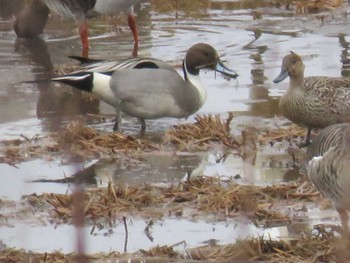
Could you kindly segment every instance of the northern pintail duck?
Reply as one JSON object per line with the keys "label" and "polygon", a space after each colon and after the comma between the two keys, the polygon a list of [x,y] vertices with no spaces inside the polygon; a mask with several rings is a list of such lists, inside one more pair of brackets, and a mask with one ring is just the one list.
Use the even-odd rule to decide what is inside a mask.
{"label": "northern pintail duck", "polygon": [[334,206],[339,213],[341,219],[345,234],[350,235],[348,224],[349,218],[347,212],[350,208],[350,195],[349,197],[350,188],[350,124],[346,123],[332,125],[322,130],[309,147],[307,153],[307,157],[308,163],[307,168],[308,176],[322,195],[331,200]]}
{"label": "northern pintail duck", "polygon": [[103,100],[117,109],[117,119],[114,126],[114,130],[119,130],[119,126],[120,118],[119,111],[138,118],[141,124],[141,134],[146,130],[145,119],[155,119],[165,117],[184,118],[198,111],[204,103],[206,99],[206,91],[201,82],[199,76],[199,71],[204,68],[212,69],[221,73],[231,78],[237,78],[237,73],[224,65],[220,60],[218,53],[211,45],[200,43],[193,46],[187,51],[183,64],[184,79],[181,77],[176,70],[164,62],[156,59],[148,58],[144,59],[140,58],[134,58],[128,61],[132,62],[129,66],[125,66],[128,60],[123,60],[119,63],[115,63],[115,71],[107,71],[107,73],[97,72],[92,70],[75,72],[61,77],[54,78],[53,81],[64,83],[84,91],[96,93]]}
{"label": "northern pintail duck", "polygon": [[71,58],[76,60],[80,62],[80,67],[79,71],[85,71],[102,73],[112,75],[115,71],[125,69],[136,69],[149,68],[173,69],[173,67],[164,61],[159,59],[153,58],[146,58],[148,57],[141,58],[137,57],[121,59],[117,60],[109,60],[111,61],[106,60],[94,59],[84,57],[76,56],[68,56]]}
{"label": "northern pintail duck", "polygon": [[312,128],[324,128],[330,125],[348,120],[350,116],[350,78],[316,76],[310,77],[304,77],[304,65],[300,56],[293,52],[283,58],[281,71],[278,77],[273,80],[275,84],[282,81],[287,77],[290,78],[289,88],[280,99],[279,104],[281,110],[286,118],[297,124],[308,128],[305,140],[305,145],[310,144],[310,136]]}
{"label": "northern pintail duck", "polygon": [[127,12],[128,24],[133,34],[134,42],[134,46],[133,55],[136,56],[138,51],[138,33],[134,13],[133,6],[141,0],[42,0],[49,8],[51,10],[59,15],[70,18],[74,19],[78,24],[79,28],[79,32],[82,42],[83,50],[87,51],[89,47],[88,36],[88,27],[86,19],[91,16],[98,14],[107,14],[111,15],[120,12]]}

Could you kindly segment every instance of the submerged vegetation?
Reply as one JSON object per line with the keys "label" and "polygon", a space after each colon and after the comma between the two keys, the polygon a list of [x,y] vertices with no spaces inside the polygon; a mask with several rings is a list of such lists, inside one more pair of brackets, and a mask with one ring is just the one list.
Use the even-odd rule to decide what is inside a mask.
{"label": "submerged vegetation", "polygon": [[[47,211],[51,222],[75,224],[77,211],[82,214],[86,225],[91,225],[93,233],[95,227],[112,226],[130,217],[151,218],[155,220],[169,216],[182,217],[186,215],[192,218],[201,217],[214,213],[218,218],[229,218],[243,216],[258,227],[267,227],[290,224],[298,218],[290,210],[295,205],[305,203],[320,202],[321,198],[313,185],[303,178],[289,183],[267,186],[240,185],[230,180],[223,181],[219,178],[189,177],[185,180],[167,185],[157,185],[147,184],[132,186],[110,182],[106,188],[97,188],[71,194],[58,194],[50,193],[24,196],[23,200],[35,211]],[[256,145],[267,145],[285,140],[289,141],[304,134],[304,130],[293,125],[260,131],[242,130],[241,136],[233,136],[230,131],[233,117],[230,113],[225,119],[218,115],[197,116],[195,123],[175,126],[167,131],[160,142],[155,143],[146,138],[139,138],[119,133],[109,133],[85,126],[78,122],[71,123],[62,132],[49,134],[43,137],[27,138],[23,135],[19,140],[2,141],[1,154],[2,161],[13,165],[32,158],[62,158],[68,155],[70,160],[89,160],[111,155],[128,156],[139,151],[206,151],[215,145],[221,145],[244,160],[248,148],[256,152]],[[339,256],[334,244],[340,241],[333,230],[320,225],[316,230],[303,233],[302,237],[288,241],[280,240],[272,240],[266,236],[237,241],[230,245],[221,245],[213,244],[186,250],[186,254],[175,249],[176,245],[170,246],[155,247],[147,251],[141,250],[133,254],[116,253],[84,256],[86,260],[93,262],[98,259],[125,261],[132,259],[139,262],[166,262],[173,260],[180,262],[237,260],[242,261],[287,262],[335,260]],[[5,249],[0,252],[0,262],[70,262],[76,260],[78,263],[81,256],[71,254],[66,255],[59,253],[34,254],[26,251]]]}
{"label": "submerged vegetation", "polygon": [[212,244],[186,250],[186,253],[180,252],[175,248],[181,244],[175,244],[172,246],[157,246],[148,250],[140,250],[134,253],[122,253],[113,252],[106,254],[99,254],[84,256],[73,254],[66,255],[59,252],[51,253],[36,254],[20,250],[6,249],[0,252],[0,262],[102,262],[138,262],[155,262],[159,263],[172,262],[186,263],[201,262],[280,262],[345,262],[350,258],[348,253],[350,245],[349,241],[337,237],[333,231],[321,226],[315,226],[313,230],[304,234],[303,238],[286,241],[273,240],[268,237],[261,237],[241,240],[237,240],[235,244],[225,245],[218,245]]}

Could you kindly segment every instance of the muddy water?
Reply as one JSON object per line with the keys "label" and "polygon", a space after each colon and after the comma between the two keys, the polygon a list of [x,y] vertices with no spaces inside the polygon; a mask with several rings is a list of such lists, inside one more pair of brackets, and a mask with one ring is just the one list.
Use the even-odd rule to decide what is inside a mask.
{"label": "muddy water", "polygon": [[[287,87],[288,81],[276,85],[271,81],[279,73],[282,57],[292,50],[302,55],[306,66],[306,75],[349,76],[349,22],[346,15],[347,7],[317,14],[296,15],[295,10],[284,5],[277,6],[261,1],[180,1],[177,12],[172,1],[144,1],[136,7],[137,21],[140,37],[139,56],[153,56],[180,65],[187,48],[198,42],[208,42],[216,48],[228,66],[240,73],[238,81],[228,81],[210,71],[202,72],[201,76],[207,87],[208,97],[199,114],[233,112],[235,116],[233,127],[254,126],[266,127],[284,124],[285,120],[278,118],[278,99]],[[106,121],[100,122],[86,118],[86,123],[99,129],[112,130],[114,109],[103,103],[87,101],[80,93],[47,81],[61,65],[73,63],[67,56],[81,54],[81,47],[75,22],[51,15],[41,38],[28,40],[17,39],[12,27],[12,16],[20,10],[21,1],[0,0],[0,135],[2,139],[16,139],[23,135],[29,138],[59,130],[71,121],[92,114],[109,114]],[[177,154],[151,154],[136,156],[135,163],[128,167],[118,161],[96,160],[71,166],[65,165],[59,160],[32,160],[13,167],[6,164],[0,164],[1,178],[0,198],[18,201],[23,194],[50,192],[63,193],[72,191],[70,185],[63,178],[77,178],[86,185],[96,187],[104,186],[111,179],[132,184],[180,181],[186,174],[199,174],[229,176],[240,175],[238,181],[243,183],[264,184],[281,182],[291,165],[291,157],[281,148],[259,149],[256,165],[247,169],[238,158],[229,155],[220,159],[220,150],[207,153]],[[127,57],[131,55],[133,43],[124,15],[113,17],[100,17],[90,20],[90,57],[108,59]],[[72,229],[57,229],[24,222],[10,222],[23,226],[25,235],[29,239],[41,232],[57,237],[57,244],[48,247],[41,243],[19,241],[17,229],[1,227],[0,232],[6,245],[38,251],[51,251],[59,249],[68,252],[74,249],[73,245],[65,247],[67,237],[61,234]],[[212,230],[203,230],[208,226],[217,228],[215,233],[225,233],[228,224],[183,221],[184,227],[178,238],[170,241],[175,243],[185,236],[188,228],[201,233],[189,244],[195,246],[210,238],[229,243],[238,236],[216,236]],[[165,130],[176,124],[193,121],[193,116],[185,120],[165,119],[148,121],[148,131],[161,137]],[[134,222],[135,243],[130,241],[131,251],[166,243],[159,237],[153,242],[144,241],[137,243],[143,235],[144,221]],[[175,218],[153,226],[160,233],[174,233],[173,226],[181,222]],[[134,134],[138,128],[136,121],[126,116],[123,121],[124,132]],[[275,237],[287,235],[286,229],[273,228],[268,230]],[[95,251],[122,250],[121,246],[116,247],[104,246],[90,250]],[[108,242],[102,232],[88,238],[93,242],[98,238]],[[249,225],[250,233],[255,235],[264,231]],[[320,220],[322,213],[315,213],[320,216],[309,221]],[[273,160],[277,160],[278,165],[269,165]],[[248,169],[250,178],[243,176]],[[23,82],[37,80],[36,84]],[[86,171],[83,176],[78,171]]]}

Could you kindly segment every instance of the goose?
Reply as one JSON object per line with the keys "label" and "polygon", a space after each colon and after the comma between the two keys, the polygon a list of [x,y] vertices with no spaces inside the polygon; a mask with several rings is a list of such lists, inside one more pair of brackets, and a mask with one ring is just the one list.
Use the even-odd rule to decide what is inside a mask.
{"label": "goose", "polygon": [[344,231],[344,233],[350,237],[349,226],[348,227],[349,217],[347,213],[350,209],[350,197],[348,194],[350,191],[350,123],[341,123],[339,124],[334,124],[322,130],[307,150],[307,174],[316,187],[323,196],[331,200],[333,205],[339,214]]}
{"label": "goose", "polygon": [[279,83],[289,76],[290,80],[288,90],[282,96],[279,102],[279,106],[284,116],[293,122],[308,129],[305,138],[304,146],[310,145],[310,140],[311,130],[315,128],[324,128],[330,125],[342,122],[347,121],[350,116],[350,78],[316,76],[304,77],[304,71],[305,67],[301,57],[297,54],[293,52],[284,57],[283,60],[280,74],[272,82]]}
{"label": "goose", "polygon": [[[184,78],[172,67],[166,63],[160,60],[151,58],[133,58],[130,60],[123,60],[119,63],[114,63],[114,70],[103,70],[104,72],[93,70],[86,70],[74,72],[70,74],[59,77],[53,78],[52,81],[64,83],[81,90],[97,94],[102,100],[116,108],[117,112],[117,116],[114,128],[115,132],[120,130],[120,111],[134,117],[138,118],[141,124],[141,135],[146,129],[145,119],[156,119],[164,117],[185,118],[197,112],[202,106],[206,99],[206,91],[201,82],[199,76],[199,71],[204,68],[211,69],[221,73],[230,78],[237,78],[238,74],[224,65],[221,61],[217,52],[211,45],[203,43],[198,43],[189,48],[183,61],[183,67]],[[128,65],[127,62],[133,62]]]}

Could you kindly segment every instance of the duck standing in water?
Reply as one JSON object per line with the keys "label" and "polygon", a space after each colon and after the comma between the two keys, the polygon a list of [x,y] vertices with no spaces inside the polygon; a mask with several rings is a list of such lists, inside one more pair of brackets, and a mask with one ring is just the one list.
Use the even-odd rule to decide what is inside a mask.
{"label": "duck standing in water", "polygon": [[307,153],[307,157],[308,163],[307,168],[308,176],[323,196],[331,200],[335,208],[338,212],[341,220],[345,236],[350,237],[349,226],[349,219],[348,212],[350,209],[350,198],[349,194],[350,190],[350,123],[341,123],[332,125],[322,130],[309,147]]}
{"label": "duck standing in water", "polygon": [[305,139],[305,146],[310,145],[310,136],[312,128],[323,128],[336,123],[344,122],[350,119],[350,78],[316,76],[310,77],[304,77],[304,65],[300,56],[292,52],[283,58],[281,71],[278,77],[274,79],[274,83],[279,83],[289,76],[290,80],[289,84],[289,88],[280,99],[279,104],[281,110],[285,117],[295,123],[308,129]]}
{"label": "duck standing in water", "polygon": [[[40,16],[46,24],[47,13],[46,15],[39,10],[41,1],[53,12],[61,16],[73,19],[77,22],[82,43],[83,49],[83,56],[87,58],[89,49],[88,30],[88,25],[87,20],[88,18],[97,14],[105,14],[110,15],[126,11],[128,19],[128,24],[133,34],[134,42],[133,56],[137,56],[138,50],[138,33],[133,7],[137,3],[142,0],[31,0],[29,6],[25,10],[21,17],[16,18],[15,27],[15,31],[19,37],[28,37],[28,35],[21,33],[28,31],[27,27],[32,31],[39,26],[32,22],[32,19],[28,19],[33,15],[37,17]],[[29,37],[35,37],[39,33],[33,32]],[[41,30],[45,25],[40,24]],[[38,17],[35,21],[39,21]]]}
{"label": "duck standing in water", "polygon": [[70,74],[52,79],[54,81],[64,83],[84,91],[96,93],[101,99],[117,109],[117,119],[114,126],[114,130],[119,130],[120,126],[120,111],[138,118],[141,124],[141,134],[143,134],[146,128],[145,120],[165,117],[184,118],[198,111],[202,106],[206,99],[206,91],[201,82],[199,76],[199,71],[204,68],[211,69],[220,72],[226,76],[232,78],[237,78],[238,74],[234,71],[226,67],[220,60],[218,53],[211,45],[200,43],[193,46],[187,51],[183,64],[184,79],[181,77],[176,70],[166,63],[162,61],[149,58],[145,59],[139,58],[132,58],[129,64],[127,59],[115,63],[114,71],[103,70],[108,73],[101,73],[91,70],[74,72]]}

